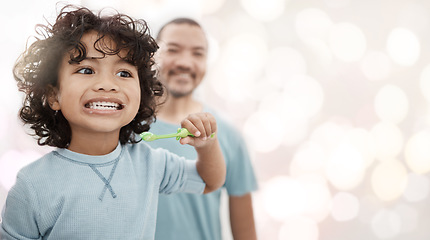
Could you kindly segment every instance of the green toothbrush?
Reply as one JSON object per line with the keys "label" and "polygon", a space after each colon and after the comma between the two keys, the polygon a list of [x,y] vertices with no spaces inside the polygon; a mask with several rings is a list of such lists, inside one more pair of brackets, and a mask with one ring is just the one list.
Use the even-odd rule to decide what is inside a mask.
{"label": "green toothbrush", "polygon": [[[194,135],[189,132],[186,128],[179,128],[176,133],[161,135],[156,135],[150,132],[144,132],[140,134],[140,136],[143,140],[148,142],[153,141],[159,139],[169,138],[176,137],[176,140],[180,140],[182,138],[186,138],[184,137],[190,136],[194,137]],[[211,138],[214,137],[214,132],[212,135],[211,133]]]}

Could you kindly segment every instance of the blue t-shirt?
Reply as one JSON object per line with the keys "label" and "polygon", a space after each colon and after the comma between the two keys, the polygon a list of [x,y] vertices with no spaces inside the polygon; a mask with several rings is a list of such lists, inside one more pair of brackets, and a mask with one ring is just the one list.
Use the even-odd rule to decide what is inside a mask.
{"label": "blue t-shirt", "polygon": [[91,156],[77,153],[64,149],[57,149],[25,167],[18,173],[16,183],[9,192],[2,214],[2,222],[0,226],[0,239],[6,239],[107,239],[154,239],[156,216],[159,193],[187,192],[202,193],[205,185],[197,172],[194,161],[186,160],[163,149],[153,149],[145,143],[134,144],[118,145],[114,151],[106,155],[100,156]]}
{"label": "blue t-shirt", "polygon": [[[197,195],[182,193],[171,195],[160,194],[155,239],[160,240],[218,240],[222,238],[220,218],[219,212],[220,208],[221,189],[204,195]],[[226,163],[227,173],[224,187],[227,191],[229,195],[240,196],[248,193],[257,189],[257,183],[245,143],[237,130],[216,114],[209,110],[216,117],[218,130],[217,134]],[[188,159],[195,159],[197,155],[194,149],[190,146],[182,146],[173,138],[169,139],[157,140],[149,143],[151,146],[164,148]],[[166,134],[176,132],[180,126],[158,120],[151,125],[151,131],[156,134]]]}

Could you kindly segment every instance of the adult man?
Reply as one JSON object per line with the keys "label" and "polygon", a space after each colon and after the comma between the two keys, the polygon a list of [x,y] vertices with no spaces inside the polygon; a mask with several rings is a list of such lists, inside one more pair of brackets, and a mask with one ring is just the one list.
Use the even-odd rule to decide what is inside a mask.
{"label": "adult man", "polygon": [[[192,94],[201,82],[205,75],[208,49],[208,42],[204,31],[196,21],[186,18],[179,18],[171,21],[164,25],[158,33],[157,40],[160,47],[155,58],[159,68],[159,77],[168,93],[157,113],[157,121],[151,125],[151,131],[158,134],[165,134],[174,132],[179,128],[181,119],[192,113],[202,111],[211,112],[217,118],[218,138],[226,161],[227,171],[226,181],[224,185],[229,196],[230,222],[234,239],[244,239],[249,240],[256,239],[256,234],[252,206],[251,192],[257,189],[257,185],[246,147],[242,138],[236,130],[207,107],[195,99]],[[222,238],[219,210],[220,206],[221,191],[219,190],[213,193],[201,196],[193,196],[189,194],[180,194],[160,196],[157,220],[156,239],[161,240],[171,239],[202,240],[218,240]],[[195,149],[181,146],[173,139],[150,142],[153,147],[163,147],[181,156],[191,158],[196,157]]]}

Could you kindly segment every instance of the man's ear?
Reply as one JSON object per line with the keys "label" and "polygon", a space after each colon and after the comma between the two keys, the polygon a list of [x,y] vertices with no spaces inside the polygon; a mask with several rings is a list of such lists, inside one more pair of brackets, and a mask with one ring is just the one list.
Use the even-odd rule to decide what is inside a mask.
{"label": "man's ear", "polygon": [[50,109],[57,111],[61,109],[60,106],[58,99],[58,88],[51,85],[49,85],[48,88],[48,94],[47,98],[49,106],[52,108]]}

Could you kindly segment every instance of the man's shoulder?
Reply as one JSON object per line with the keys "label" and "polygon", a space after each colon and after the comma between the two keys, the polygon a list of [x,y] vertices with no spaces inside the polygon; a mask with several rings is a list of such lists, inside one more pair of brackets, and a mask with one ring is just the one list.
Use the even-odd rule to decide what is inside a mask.
{"label": "man's shoulder", "polygon": [[231,118],[227,115],[223,114],[219,111],[212,109],[209,107],[205,106],[205,110],[213,114],[217,121],[218,133],[217,132],[220,142],[222,150],[230,152],[233,149],[242,149],[245,145],[245,141],[239,129],[234,124]]}
{"label": "man's shoulder", "polygon": [[236,129],[234,125],[233,121],[230,116],[221,111],[215,109],[209,106],[205,105],[204,107],[204,111],[211,113],[215,118],[219,127],[225,128],[229,130],[234,130]]}

